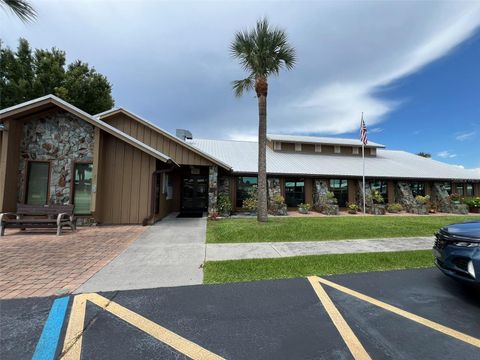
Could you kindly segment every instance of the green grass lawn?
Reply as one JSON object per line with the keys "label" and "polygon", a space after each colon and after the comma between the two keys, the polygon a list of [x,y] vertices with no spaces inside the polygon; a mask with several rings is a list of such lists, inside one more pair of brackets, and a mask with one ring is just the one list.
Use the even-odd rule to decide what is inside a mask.
{"label": "green grass lawn", "polygon": [[291,278],[315,275],[319,276],[355,272],[379,271],[401,269],[434,267],[433,258],[431,250],[422,250],[420,251],[411,251],[355,254],[336,254],[269,259],[258,259],[223,261],[211,261],[206,263],[204,269],[204,283],[218,283]]}
{"label": "green grass lawn", "polygon": [[345,217],[289,218],[272,218],[266,223],[257,223],[256,219],[227,219],[216,221],[208,221],[207,232],[207,243],[213,243],[275,242],[284,241],[313,241],[351,239],[395,237],[430,236],[441,227],[447,224],[469,220],[480,220],[480,216],[364,216],[343,216]]}

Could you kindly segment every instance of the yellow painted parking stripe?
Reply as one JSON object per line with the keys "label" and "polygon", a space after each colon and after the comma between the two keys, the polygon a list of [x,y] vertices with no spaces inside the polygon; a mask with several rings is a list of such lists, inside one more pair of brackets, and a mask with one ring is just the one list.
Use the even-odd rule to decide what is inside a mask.
{"label": "yellow painted parking stripe", "polygon": [[[319,282],[371,304],[389,311],[425,326],[469,344],[480,348],[480,339],[463,333],[437,323],[427,319],[381,301],[343,286],[319,277],[311,277]],[[312,281],[309,277],[310,282]]]}
{"label": "yellow painted parking stripe", "polygon": [[320,278],[313,276],[307,278],[311,285],[341,336],[346,344],[355,360],[371,360],[371,358],[352,330],[338,310],[328,295],[323,288],[318,280]]}
{"label": "yellow painted parking stripe", "polygon": [[[102,296],[93,293],[93,294],[76,295],[71,312],[70,321],[67,330],[64,348],[64,354],[62,359],[69,360],[79,360],[81,351],[81,340],[85,317],[86,301],[90,301],[135,327],[155,338],[194,360],[223,360],[223,358],[167,329],[140,315]],[[79,308],[75,308],[75,299],[79,298],[77,304]]]}
{"label": "yellow painted parking stripe", "polygon": [[80,356],[82,344],[82,336],[84,328],[84,323],[87,297],[84,295],[76,295],[73,300],[67,329],[64,342],[61,359],[69,360],[80,359]]}

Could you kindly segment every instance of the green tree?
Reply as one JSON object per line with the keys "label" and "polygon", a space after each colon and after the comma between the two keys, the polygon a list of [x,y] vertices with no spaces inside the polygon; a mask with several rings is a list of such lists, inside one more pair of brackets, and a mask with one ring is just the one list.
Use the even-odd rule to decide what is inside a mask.
{"label": "green tree", "polygon": [[9,9],[23,21],[26,22],[34,20],[36,17],[36,11],[33,7],[28,1],[22,0],[0,0],[0,5],[1,7]]}
{"label": "green tree", "polygon": [[231,53],[239,62],[248,75],[245,79],[232,82],[234,92],[237,97],[241,96],[247,91],[254,89],[257,95],[259,116],[258,139],[258,196],[257,221],[264,222],[268,221],[267,196],[266,156],[267,110],[268,78],[272,75],[279,75],[280,69],[285,68],[290,71],[296,63],[296,56],[294,48],[289,45],[285,31],[277,28],[271,28],[266,18],[257,21],[255,29],[237,32],[231,45]]}
{"label": "green tree", "polygon": [[7,107],[49,94],[54,94],[85,111],[91,114],[95,114],[113,108],[114,102],[111,93],[111,86],[106,77],[84,63],[78,60],[66,66],[66,57],[65,52],[54,48],[50,50],[37,49],[34,53],[25,39],[20,39],[16,53],[8,48],[2,48],[0,42],[0,108]]}
{"label": "green tree", "polygon": [[417,155],[425,158],[431,158],[431,154],[429,153],[424,152],[421,152],[417,153]]}

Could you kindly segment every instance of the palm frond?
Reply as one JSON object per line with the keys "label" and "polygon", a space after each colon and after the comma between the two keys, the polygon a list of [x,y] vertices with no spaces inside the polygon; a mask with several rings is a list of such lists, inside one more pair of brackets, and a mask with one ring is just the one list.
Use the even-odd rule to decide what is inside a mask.
{"label": "palm frond", "polygon": [[295,49],[289,45],[287,36],[284,30],[277,28],[271,28],[267,19],[263,18],[258,20],[256,26],[249,31],[241,31],[236,33],[230,48],[231,54],[234,58],[238,59],[244,70],[253,74],[254,78],[258,76],[267,78],[271,74],[278,75],[280,70],[283,68],[290,70],[295,66],[296,60]]}
{"label": "palm frond", "polygon": [[24,0],[0,0],[0,5],[9,9],[16,15],[24,22],[32,21],[36,18],[37,14],[36,10],[33,7],[28,1]]}
{"label": "palm frond", "polygon": [[236,80],[232,82],[232,86],[236,97],[240,97],[246,92],[253,89],[254,87],[255,82],[255,78],[251,76],[250,77],[240,80]]}

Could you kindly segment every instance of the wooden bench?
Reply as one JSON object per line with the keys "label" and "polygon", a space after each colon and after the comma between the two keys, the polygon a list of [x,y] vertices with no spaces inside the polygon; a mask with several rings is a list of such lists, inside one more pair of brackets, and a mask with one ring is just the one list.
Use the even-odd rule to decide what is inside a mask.
{"label": "wooden bench", "polygon": [[61,231],[64,226],[69,226],[74,232],[76,229],[76,219],[74,216],[74,205],[59,205],[55,204],[49,205],[37,205],[17,204],[17,209],[16,213],[4,213],[0,214],[0,236],[4,236],[5,228],[19,228],[23,230],[30,228],[57,228],[57,235],[61,235]]}

